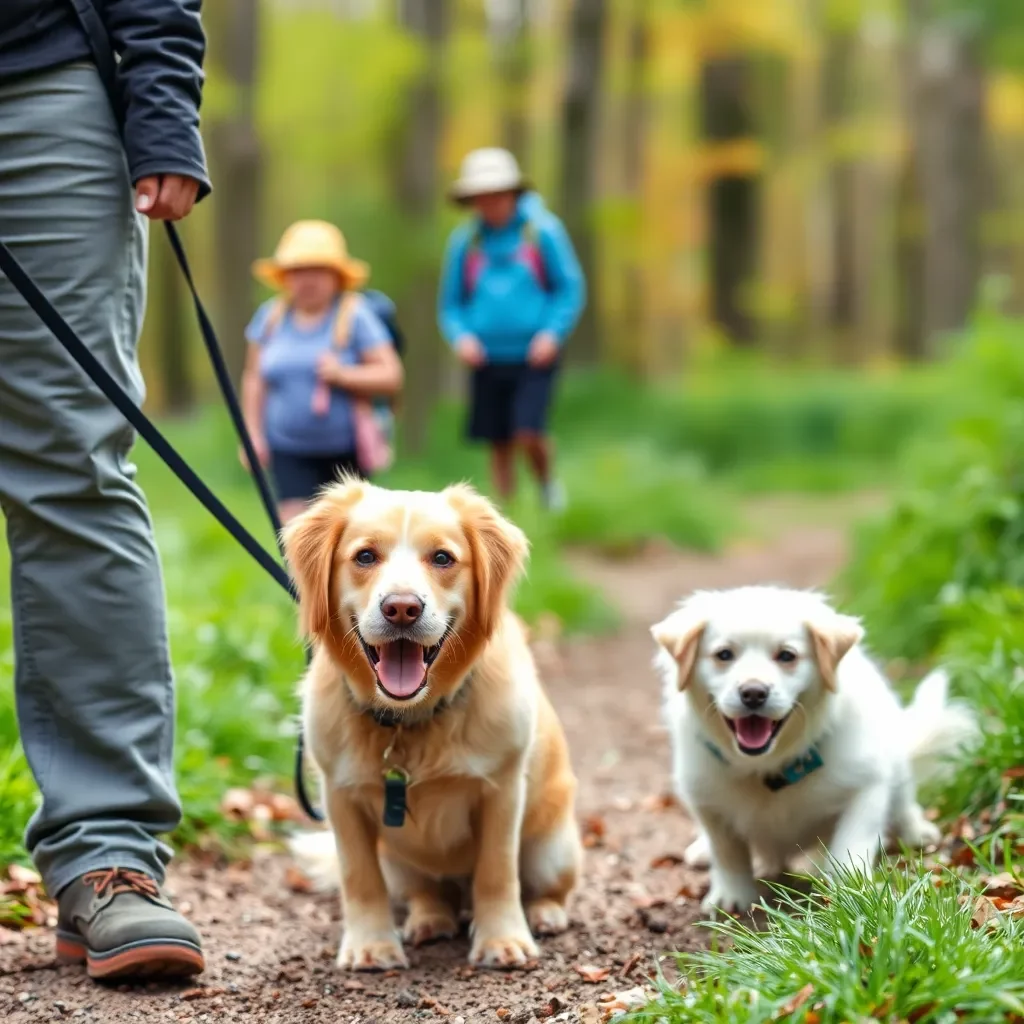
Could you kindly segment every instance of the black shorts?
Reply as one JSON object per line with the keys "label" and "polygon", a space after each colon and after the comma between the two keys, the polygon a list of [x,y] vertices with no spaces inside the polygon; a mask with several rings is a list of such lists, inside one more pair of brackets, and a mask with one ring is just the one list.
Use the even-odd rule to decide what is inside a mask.
{"label": "black shorts", "polygon": [[545,434],[557,371],[557,365],[537,368],[524,364],[487,364],[473,371],[470,383],[470,404],[467,434],[471,440],[505,443],[522,433]]}
{"label": "black shorts", "polygon": [[295,500],[308,501],[314,497],[321,488],[336,481],[343,472],[360,474],[353,452],[327,456],[306,456],[272,450],[270,468],[278,501]]}

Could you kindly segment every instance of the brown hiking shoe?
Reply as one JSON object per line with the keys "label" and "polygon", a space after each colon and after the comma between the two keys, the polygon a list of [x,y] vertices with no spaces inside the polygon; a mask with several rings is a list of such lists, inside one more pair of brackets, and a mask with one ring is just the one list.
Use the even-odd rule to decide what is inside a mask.
{"label": "brown hiking shoe", "polygon": [[198,933],[171,905],[154,879],[140,872],[116,867],[88,872],[62,890],[58,898],[57,958],[61,963],[86,963],[89,976],[96,978],[189,976],[203,971],[205,966]]}

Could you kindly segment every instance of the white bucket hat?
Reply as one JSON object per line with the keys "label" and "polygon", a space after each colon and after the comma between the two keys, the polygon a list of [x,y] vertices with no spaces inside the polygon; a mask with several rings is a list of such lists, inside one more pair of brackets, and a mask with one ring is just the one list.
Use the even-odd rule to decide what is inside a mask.
{"label": "white bucket hat", "polygon": [[463,161],[458,179],[454,182],[449,191],[450,198],[461,205],[476,196],[512,191],[525,191],[529,187],[512,153],[502,148],[482,148],[469,153]]}

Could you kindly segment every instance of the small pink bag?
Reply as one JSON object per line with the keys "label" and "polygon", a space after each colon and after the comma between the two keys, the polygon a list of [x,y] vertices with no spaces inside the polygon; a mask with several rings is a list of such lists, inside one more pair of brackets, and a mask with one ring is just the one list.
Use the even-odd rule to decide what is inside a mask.
{"label": "small pink bag", "polygon": [[[393,464],[394,452],[369,400],[351,397],[356,462],[362,472],[369,475],[385,471]],[[333,347],[340,350],[348,344],[353,316],[358,295],[349,291],[342,299],[334,326]],[[330,387],[322,382],[317,382],[312,397],[312,409],[315,415],[326,416],[330,405]]]}

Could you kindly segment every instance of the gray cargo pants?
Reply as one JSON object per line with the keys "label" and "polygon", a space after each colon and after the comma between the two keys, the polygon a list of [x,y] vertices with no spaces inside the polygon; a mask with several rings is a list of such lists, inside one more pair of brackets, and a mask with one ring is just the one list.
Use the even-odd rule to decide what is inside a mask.
{"label": "gray cargo pants", "polygon": [[[181,816],[172,774],[174,696],[167,641],[163,582],[148,511],[129,457],[135,436],[120,415],[80,370],[5,278],[0,275],[0,498],[11,552],[16,700],[22,743],[43,799],[26,832],[26,844],[52,894],[91,868],[117,866],[139,869],[161,880],[171,852],[155,837],[175,827]],[[134,212],[131,182],[106,94],[93,67],[74,65],[0,85],[0,235],[49,299],[127,392],[140,401],[144,391],[136,351],[145,300],[146,222]]]}

